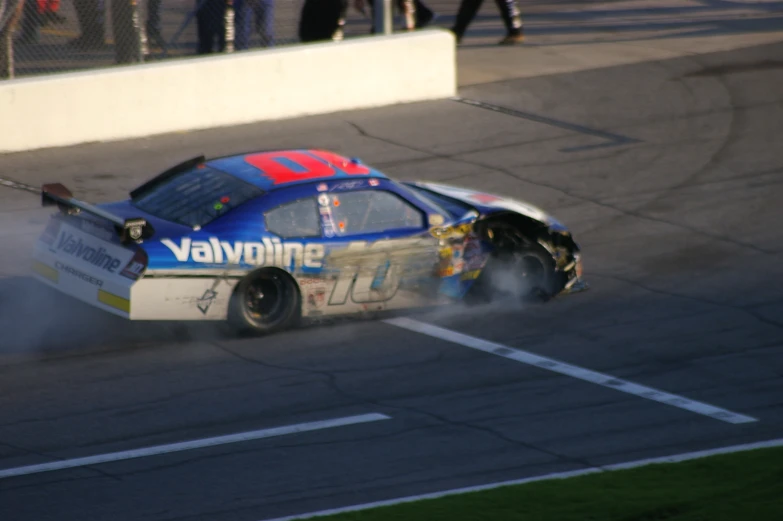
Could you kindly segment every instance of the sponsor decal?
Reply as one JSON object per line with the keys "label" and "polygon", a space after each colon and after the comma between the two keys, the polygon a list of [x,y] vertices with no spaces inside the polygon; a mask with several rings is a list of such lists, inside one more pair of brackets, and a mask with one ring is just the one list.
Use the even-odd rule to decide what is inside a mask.
{"label": "sponsor decal", "polygon": [[476,280],[482,271],[479,269],[477,270],[467,271],[463,273],[462,274],[460,278],[462,281],[471,280]]}
{"label": "sponsor decal", "polygon": [[[134,224],[129,227],[129,235],[132,240],[139,240],[142,235],[142,226],[139,224]],[[220,208],[214,208],[219,211],[223,207],[220,204]],[[219,205],[214,205],[217,206]]]}
{"label": "sponsor decal", "polygon": [[57,253],[61,252],[88,263],[100,269],[114,274],[120,266],[121,260],[109,254],[105,248],[101,247],[96,248],[89,245],[67,231],[61,231],[55,244],[53,252]]}
{"label": "sponsor decal", "polygon": [[[319,213],[321,216],[324,235],[329,238],[335,237],[336,233],[331,210],[328,206],[320,206],[319,209]],[[328,199],[326,204],[328,205]]]}
{"label": "sponsor decal", "polygon": [[55,269],[39,261],[33,261],[32,265],[32,269],[39,275],[43,277],[56,284],[59,283],[59,277],[60,273]]}
{"label": "sponsor decal", "polygon": [[477,202],[484,204],[489,204],[504,200],[502,198],[491,194],[477,192],[470,195],[469,198]]}
{"label": "sponsor decal", "polygon": [[198,309],[202,312],[202,314],[206,315],[213,302],[214,302],[217,296],[217,292],[212,289],[207,289],[201,297],[197,301],[197,305]]}
{"label": "sponsor decal", "polygon": [[318,309],[323,307],[325,303],[326,290],[325,286],[318,286],[320,287],[313,288],[308,292],[307,301],[309,307],[314,309]]}
{"label": "sponsor decal", "polygon": [[307,313],[314,315],[322,314],[319,310],[325,306],[326,301],[327,285],[323,279],[306,277],[297,280],[305,296],[305,304],[307,309]]}
{"label": "sponsor decal", "polygon": [[461,273],[464,269],[465,265],[465,261],[463,256],[464,246],[463,244],[455,244],[452,248],[452,258],[451,262],[454,269],[453,273]]}
{"label": "sponsor decal", "polygon": [[104,290],[100,289],[98,292],[98,301],[103,304],[117,309],[126,313],[130,313],[130,301],[127,299],[117,295],[115,295]]}
{"label": "sponsor decal", "polygon": [[139,262],[132,260],[128,265],[122,272],[121,274],[126,277],[136,280],[140,277],[145,268],[145,265]]}
{"label": "sponsor decal", "polygon": [[441,215],[437,214],[429,214],[428,217],[429,225],[432,226],[439,226],[443,224],[444,223],[444,219]]}
{"label": "sponsor decal", "polygon": [[57,261],[55,263],[55,267],[62,272],[67,273],[71,275],[84,281],[99,287],[103,287],[103,281],[85,273],[74,268],[61,262]]}
{"label": "sponsor decal", "polygon": [[487,260],[488,256],[482,249],[479,238],[472,234],[471,234],[465,244],[464,254],[465,264],[465,270],[474,270],[483,268]]}
{"label": "sponsor decal", "polygon": [[333,185],[330,191],[345,190],[352,190],[360,188],[364,186],[364,181],[360,180],[352,180],[350,181],[346,181],[337,183]]}
{"label": "sponsor decal", "polygon": [[184,263],[189,261],[206,264],[219,264],[287,267],[292,265],[310,268],[321,268],[324,257],[324,248],[323,244],[304,243],[291,241],[283,243],[278,238],[264,238],[261,242],[223,241],[211,236],[208,240],[193,240],[189,238],[184,238],[176,242],[169,239],[160,240],[174,255],[179,262]]}

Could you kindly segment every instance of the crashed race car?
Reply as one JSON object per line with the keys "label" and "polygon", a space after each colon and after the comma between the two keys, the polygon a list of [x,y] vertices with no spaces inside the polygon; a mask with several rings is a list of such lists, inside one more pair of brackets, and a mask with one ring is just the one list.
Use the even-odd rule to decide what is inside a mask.
{"label": "crashed race car", "polygon": [[58,207],[35,246],[33,276],[51,287],[105,311],[130,320],[224,320],[237,329],[260,333],[291,327],[303,319],[410,309],[459,302],[485,302],[504,295],[543,300],[583,289],[581,250],[566,227],[540,210],[522,202],[462,188],[433,183],[396,181],[360,161],[323,150],[272,150],[207,159],[202,156],[180,163],[131,191],[129,199],[96,205],[78,199],[61,183],[42,186],[42,205]]}

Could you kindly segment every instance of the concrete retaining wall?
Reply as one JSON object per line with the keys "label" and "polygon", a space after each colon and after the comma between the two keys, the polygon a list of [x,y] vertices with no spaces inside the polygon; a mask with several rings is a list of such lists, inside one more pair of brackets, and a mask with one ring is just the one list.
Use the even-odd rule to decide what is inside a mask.
{"label": "concrete retaining wall", "polygon": [[0,82],[0,153],[139,137],[169,132],[201,129],[347,110],[443,98],[455,95],[457,86],[455,44],[452,34],[439,28],[403,34],[354,38],[339,42],[328,42],[204,57],[184,58],[176,61],[145,64]]}

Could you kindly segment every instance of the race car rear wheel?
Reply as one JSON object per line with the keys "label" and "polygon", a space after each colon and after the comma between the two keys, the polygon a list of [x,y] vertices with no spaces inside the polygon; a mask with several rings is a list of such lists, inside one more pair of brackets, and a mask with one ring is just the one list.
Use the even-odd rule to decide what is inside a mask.
{"label": "race car rear wheel", "polygon": [[262,269],[251,274],[241,280],[234,293],[229,311],[229,320],[233,326],[243,332],[267,333],[283,329],[292,326],[299,319],[300,296],[296,283],[287,273],[277,269]]}

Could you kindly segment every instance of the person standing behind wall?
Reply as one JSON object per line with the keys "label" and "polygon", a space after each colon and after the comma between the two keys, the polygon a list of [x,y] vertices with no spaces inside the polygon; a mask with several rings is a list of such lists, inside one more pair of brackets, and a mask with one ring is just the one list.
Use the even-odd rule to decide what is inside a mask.
{"label": "person standing behind wall", "polygon": [[301,42],[309,42],[325,40],[333,40],[338,32],[341,20],[343,20],[348,7],[348,0],[305,0],[300,16],[299,31],[299,38]]}
{"label": "person standing behind wall", "polygon": [[235,25],[236,29],[235,50],[244,50],[249,48],[254,26],[261,37],[262,45],[267,46],[273,45],[273,32],[274,0],[235,0],[234,6],[235,10]]}
{"label": "person standing behind wall", "polygon": [[[404,26],[406,30],[411,30],[425,27],[431,23],[435,17],[435,13],[420,0],[396,0],[398,11],[403,14],[404,22]],[[365,12],[365,2],[368,3],[370,10],[370,16],[373,21],[370,33],[374,34],[375,30],[374,15],[375,17],[375,5],[373,0],[355,0],[355,6],[358,11]]]}
{"label": "person standing behind wall", "polygon": [[[506,36],[498,43],[501,45],[511,45],[520,43],[524,40],[521,15],[517,0],[495,0],[497,6],[499,10],[507,32]],[[457,15],[455,24],[451,29],[455,36],[458,44],[460,43],[467,28],[473,20],[478,12],[484,0],[462,0]]]}
{"label": "person standing behind wall", "polygon": [[69,45],[81,50],[96,50],[104,48],[105,44],[104,8],[102,0],[74,0],[74,5],[81,32],[79,36],[69,42]]}
{"label": "person standing behind wall", "polygon": [[196,0],[196,16],[198,41],[197,54],[209,54],[215,52],[223,52],[226,47],[226,35],[225,18],[227,7],[227,0]]}

